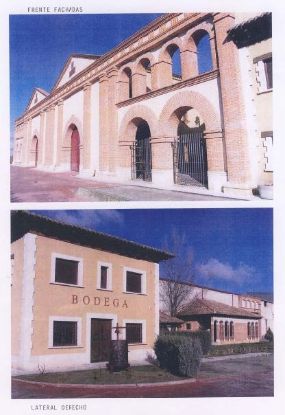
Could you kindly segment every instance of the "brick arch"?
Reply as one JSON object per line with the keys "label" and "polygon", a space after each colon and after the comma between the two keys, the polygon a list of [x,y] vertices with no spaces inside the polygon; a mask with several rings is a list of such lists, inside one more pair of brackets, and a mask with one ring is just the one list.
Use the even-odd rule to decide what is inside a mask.
{"label": "brick arch", "polygon": [[138,105],[129,109],[129,110],[122,119],[119,131],[119,139],[125,141],[132,141],[134,140],[137,127],[138,120],[143,120],[147,122],[149,126],[151,133],[151,137],[158,137],[158,122],[157,118],[152,110],[143,105]]}
{"label": "brick arch", "polygon": [[131,73],[133,73],[134,67],[134,62],[129,62],[129,63],[124,65],[119,69],[118,74],[118,80],[121,80],[122,77],[124,77],[124,72],[126,69],[130,69]]}
{"label": "brick arch", "polygon": [[167,53],[167,48],[171,45],[176,45],[179,49],[181,53],[183,46],[181,38],[177,37],[175,37],[164,44],[159,54],[159,60],[158,58],[159,63],[161,61],[170,62],[171,60],[171,56],[170,58],[168,51]]}
{"label": "brick arch", "polygon": [[155,62],[155,59],[152,53],[150,52],[148,53],[147,53],[138,57],[136,61],[134,62],[133,67],[133,72],[136,73],[141,73],[140,63],[143,59],[147,59],[151,62],[150,63],[151,68]]}
{"label": "brick arch", "polygon": [[65,124],[63,136],[63,140],[62,145],[65,147],[71,147],[71,136],[72,132],[70,127],[74,124],[77,128],[79,133],[80,141],[80,145],[82,145],[83,137],[83,129],[81,121],[74,115],[72,115]]}
{"label": "brick arch", "polygon": [[207,32],[210,38],[213,36],[213,25],[212,23],[208,21],[204,21],[199,25],[194,27],[187,31],[186,35],[184,36],[183,43],[183,47],[187,49],[187,46],[191,47],[191,51],[193,46],[196,46],[195,38],[195,34],[196,34],[201,31]]}
{"label": "brick arch", "polygon": [[176,94],[170,98],[163,108],[160,115],[159,119],[159,123],[164,134],[170,136],[168,135],[177,136],[178,117],[175,115],[175,111],[182,107],[188,107],[196,109],[202,117],[204,124],[205,122],[206,131],[216,131],[222,129],[219,120],[219,116],[215,110],[210,102],[201,94],[196,92],[190,91],[181,91]]}

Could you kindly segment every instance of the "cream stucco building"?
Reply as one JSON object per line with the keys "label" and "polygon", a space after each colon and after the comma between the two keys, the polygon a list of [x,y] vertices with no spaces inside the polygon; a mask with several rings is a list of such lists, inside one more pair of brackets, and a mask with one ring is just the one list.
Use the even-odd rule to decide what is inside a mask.
{"label": "cream stucco building", "polygon": [[[263,136],[271,128],[264,124],[264,112],[271,114],[271,102],[269,96],[256,96],[255,107],[262,138],[257,139],[257,133],[253,126],[251,102],[249,96],[248,74],[243,64],[244,55],[228,37],[229,32],[238,22],[239,17],[228,13],[174,13],[161,16],[103,56],[74,54],[69,57],[52,90],[48,93],[40,88],[35,88],[25,113],[16,120],[13,161],[14,165],[33,167],[50,171],[72,171],[82,176],[128,183],[139,181],[141,185],[178,189],[190,189],[207,194],[223,194],[234,197],[250,199],[259,185],[271,182],[271,176],[267,174],[273,166],[268,157],[271,147],[269,135]],[[250,52],[254,63],[263,50],[270,48],[270,39]],[[181,71],[175,74],[174,55],[180,60]],[[204,58],[209,63],[206,69],[200,65]]]}
{"label": "cream stucco building", "polygon": [[128,339],[129,363],[142,363],[151,351],[159,329],[159,262],[172,257],[168,253],[104,234],[54,221],[46,218],[20,211],[12,213],[12,362],[13,370],[21,373],[87,368],[106,364],[109,358],[110,340],[117,338],[116,330],[117,322],[120,328],[119,339]]}

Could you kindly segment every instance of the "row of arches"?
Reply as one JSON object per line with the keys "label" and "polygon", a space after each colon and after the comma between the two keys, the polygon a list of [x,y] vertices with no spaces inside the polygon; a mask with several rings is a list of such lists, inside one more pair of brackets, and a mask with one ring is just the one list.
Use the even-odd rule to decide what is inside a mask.
{"label": "row of arches", "polygon": [[166,44],[161,50],[159,55],[153,53],[149,53],[139,58],[136,62],[125,65],[119,72],[119,101],[123,101],[149,92],[152,90],[177,83],[181,81],[209,71],[213,69],[213,64],[212,53],[210,38],[208,31],[201,29],[193,33],[186,47],[179,38],[176,38]]}
{"label": "row of arches", "polygon": [[[80,143],[81,145],[80,135],[79,131],[76,125],[72,123],[69,126],[65,134],[64,141],[67,147],[70,152],[70,158],[69,163],[71,172],[79,172],[80,168]],[[30,164],[33,168],[38,166],[39,159],[40,141],[38,135],[34,134],[31,142],[30,153]]]}
{"label": "row of arches", "polygon": [[215,320],[214,323],[214,342],[219,342],[233,340],[234,338],[234,322],[232,321],[219,321]]}

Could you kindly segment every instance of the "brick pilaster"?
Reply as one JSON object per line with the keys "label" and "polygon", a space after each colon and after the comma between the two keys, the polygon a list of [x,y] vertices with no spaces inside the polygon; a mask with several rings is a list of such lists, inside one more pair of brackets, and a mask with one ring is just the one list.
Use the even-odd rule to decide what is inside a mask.
{"label": "brick pilaster", "polygon": [[228,180],[231,184],[242,185],[247,185],[250,180],[250,171],[248,149],[247,134],[245,124],[245,117],[241,91],[241,80],[239,68],[238,52],[234,44],[226,41],[228,29],[234,24],[234,18],[230,14],[220,13],[214,14],[214,23],[217,47],[220,76],[221,95],[223,108],[226,153],[227,159],[226,158],[228,176]]}

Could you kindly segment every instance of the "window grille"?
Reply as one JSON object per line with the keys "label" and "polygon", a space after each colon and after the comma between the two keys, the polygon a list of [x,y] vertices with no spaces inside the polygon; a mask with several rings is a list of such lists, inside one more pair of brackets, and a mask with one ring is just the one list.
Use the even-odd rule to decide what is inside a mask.
{"label": "window grille", "polygon": [[140,323],[126,323],[126,339],[128,343],[142,343],[142,324]]}
{"label": "window grille", "polygon": [[77,322],[67,321],[54,321],[53,324],[53,346],[76,346],[77,344]]}

